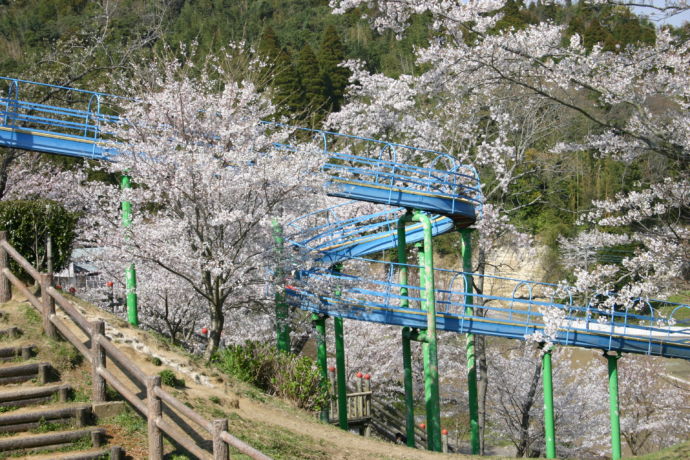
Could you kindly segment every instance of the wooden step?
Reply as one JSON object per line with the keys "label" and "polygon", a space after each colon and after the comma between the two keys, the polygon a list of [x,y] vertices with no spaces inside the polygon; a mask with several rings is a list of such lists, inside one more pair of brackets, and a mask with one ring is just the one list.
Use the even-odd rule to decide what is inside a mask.
{"label": "wooden step", "polygon": [[6,336],[11,338],[15,338],[19,337],[22,333],[22,331],[17,327],[13,326],[6,329],[0,330],[0,338]]}
{"label": "wooden step", "polygon": [[46,382],[48,378],[48,373],[51,368],[50,363],[33,363],[9,366],[0,367],[0,384],[20,383],[31,380],[35,378],[38,382],[42,384]]}
{"label": "wooden step", "polygon": [[56,394],[57,400],[62,403],[66,402],[68,394],[72,386],[65,384],[56,384],[34,387],[27,387],[23,386],[18,388],[7,391],[0,391],[0,407],[22,407],[36,404],[40,404],[51,401]]}
{"label": "wooden step", "polygon": [[124,460],[124,450],[119,446],[113,446],[105,449],[94,449],[83,451],[76,451],[64,453],[40,454],[39,455],[24,457],[28,460],[96,460],[106,458],[110,460]]}
{"label": "wooden step", "polygon": [[14,361],[18,359],[27,360],[31,358],[36,352],[36,347],[33,345],[24,345],[24,346],[0,348],[0,362]]}
{"label": "wooden step", "polygon": [[72,419],[77,427],[82,427],[86,425],[91,412],[91,408],[90,404],[78,403],[56,408],[51,407],[17,411],[0,415],[0,433],[14,433],[38,428],[43,423],[69,423]]}
{"label": "wooden step", "polygon": [[41,448],[42,449],[56,449],[61,448],[87,437],[91,438],[92,447],[100,447],[104,442],[105,430],[101,428],[92,428],[88,429],[59,431],[30,435],[24,434],[16,436],[0,438],[0,451],[4,452],[8,451]]}

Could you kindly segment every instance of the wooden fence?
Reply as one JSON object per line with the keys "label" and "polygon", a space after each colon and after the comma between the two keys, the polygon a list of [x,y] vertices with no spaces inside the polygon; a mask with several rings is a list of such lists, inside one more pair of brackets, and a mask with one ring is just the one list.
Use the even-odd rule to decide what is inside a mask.
{"label": "wooden fence", "polygon": [[[163,460],[163,433],[168,436],[197,458],[204,459],[225,460],[229,458],[229,446],[254,459],[266,460],[270,458],[229,433],[227,419],[216,419],[209,421],[164,390],[161,386],[160,376],[148,376],[137,366],[105,336],[105,323],[101,320],[89,322],[68,299],[52,286],[51,274],[40,273],[9,244],[4,231],[0,231],[0,302],[8,302],[11,298],[10,283],[15,286],[42,315],[44,333],[52,338],[58,338],[58,333],[78,349],[81,354],[92,363],[93,402],[104,402],[106,398],[106,383],[110,385],[129,403],[147,419],[149,459]],[[18,263],[41,287],[41,299],[37,298],[17,276],[9,270],[8,255]],[[212,449],[204,448],[186,432],[190,421],[211,436]],[[146,398],[142,399],[106,367],[107,362],[114,363],[136,387],[145,390]],[[56,304],[86,337],[86,341],[80,340],[70,327],[56,315]],[[164,418],[164,411],[169,415]]]}
{"label": "wooden fence", "polygon": [[[371,420],[371,407],[372,395],[370,378],[369,374],[365,375],[357,373],[355,383],[355,392],[346,393],[346,406],[348,423],[351,425],[361,425],[360,433],[368,437],[370,433],[369,426]],[[339,419],[337,399],[331,397],[329,409],[329,419],[330,423],[338,423]],[[330,395],[338,395],[335,372],[335,368],[332,367],[328,369],[330,385]]]}

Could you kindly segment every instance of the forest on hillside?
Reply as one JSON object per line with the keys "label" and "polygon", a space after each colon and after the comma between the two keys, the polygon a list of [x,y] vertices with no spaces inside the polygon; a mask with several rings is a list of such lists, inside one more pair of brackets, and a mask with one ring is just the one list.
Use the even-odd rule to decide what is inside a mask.
{"label": "forest on hillside", "polygon": [[[260,75],[260,84],[274,87],[273,98],[280,108],[277,116],[288,116],[294,124],[320,127],[329,113],[339,110],[343,102],[350,71],[338,65],[350,59],[362,60],[367,70],[395,78],[402,74],[420,74],[425,67],[415,62],[415,48],[439,39],[439,33],[432,29],[430,14],[414,15],[403,35],[390,30],[376,31],[369,26],[366,7],[355,8],[342,15],[332,15],[327,0],[250,1],[200,0],[125,0],[104,3],[85,0],[31,0],[20,2],[0,1],[0,75],[63,85],[110,91],[121,90],[115,82],[131,77],[132,63],[148,59],[168,47],[177,53],[181,44],[195,47],[195,59],[200,61],[213,54],[221,54],[229,43],[242,42],[258,51],[270,64],[271,76]],[[618,192],[630,190],[631,184],[647,175],[644,164],[622,165],[584,150],[568,158],[548,154],[543,147],[536,146],[529,151],[534,171],[516,184],[522,191],[514,194],[516,211],[511,218],[528,232],[542,234],[547,242],[554,242],[557,235],[571,233],[571,226],[592,200],[610,198]],[[565,43],[574,34],[579,34],[585,47],[589,49],[599,42],[609,52],[655,41],[655,26],[626,7],[607,5],[590,5],[583,2],[526,2],[510,0],[497,12],[503,16],[488,33],[498,34],[505,30],[546,22],[565,26],[562,39]],[[567,137],[574,140],[592,129],[585,119],[568,127]],[[671,29],[676,37],[687,38],[689,25]],[[620,121],[626,116],[616,108],[606,114]]]}
{"label": "forest on hillside", "polygon": [[[321,150],[345,145],[342,156],[328,165],[334,168],[369,148],[338,143],[336,132],[378,141],[378,158],[435,171],[443,161],[461,165],[465,182],[481,178],[481,190],[464,187],[482,200],[470,235],[453,232],[434,238],[434,254],[450,269],[474,272],[475,310],[485,317],[507,288],[490,277],[519,270],[527,259],[539,259],[538,281],[552,283],[538,298],[598,309],[594,321],[603,324],[620,314],[651,314],[660,327],[683,327],[690,318],[690,308],[663,301],[690,303],[690,24],[663,26],[637,14],[625,0],[444,2],[407,0],[0,0],[0,76],[123,95],[105,113],[122,115],[130,124],[115,125],[105,141],[127,153],[114,163],[35,154],[5,147],[0,150],[0,220],[17,223],[22,215],[43,215],[56,243],[61,266],[74,245],[98,249],[89,255],[111,285],[94,287],[83,294],[106,308],[124,313],[125,298],[139,294],[141,325],[251,381],[238,362],[255,366],[282,332],[286,348],[300,357],[322,317],[285,306],[285,284],[306,285],[320,299],[354,291],[347,276],[369,275],[397,256],[391,251],[332,267],[338,282],[299,280],[300,268],[323,269],[300,249],[285,250],[281,224],[293,223],[305,215],[330,220],[315,209],[343,205],[325,191]],[[566,313],[538,306],[546,328],[519,341],[478,335],[475,342],[481,446],[512,444],[519,456],[540,456],[546,452],[540,385],[543,360]],[[690,414],[673,408],[687,407],[688,392],[668,381],[663,360],[631,354],[621,378],[622,432],[630,454],[651,452],[688,438]],[[559,455],[594,458],[609,453],[606,371],[590,354],[586,366],[566,347],[555,348],[554,356],[559,365],[556,401]],[[404,405],[399,326],[345,321],[349,372],[376,366],[375,392],[392,408]],[[458,443],[466,443],[471,427],[464,337],[444,332],[439,349],[444,417]],[[21,247],[39,267],[48,265],[42,234],[22,223],[17,233],[30,234]],[[71,107],[81,102],[58,88],[34,92],[35,102]],[[314,394],[299,394],[300,404],[321,398],[318,368],[309,360],[295,364],[308,368]],[[336,210],[344,220],[381,211],[368,202]],[[686,2],[666,2],[655,10],[661,17],[690,11]],[[124,284],[122,268],[137,266],[139,286]],[[423,399],[422,363],[415,362],[416,398]],[[509,295],[532,301],[533,291],[522,294],[523,282]],[[122,219],[120,199],[137,211]],[[327,130],[322,137],[289,126]],[[274,385],[277,379],[262,374],[262,385]],[[276,354],[271,373],[284,361]],[[420,269],[411,285],[424,281]]]}

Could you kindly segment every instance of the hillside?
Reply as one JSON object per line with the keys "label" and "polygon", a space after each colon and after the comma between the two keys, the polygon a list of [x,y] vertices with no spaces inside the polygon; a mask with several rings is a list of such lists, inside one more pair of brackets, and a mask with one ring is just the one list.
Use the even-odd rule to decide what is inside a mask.
{"label": "hillside", "polygon": [[[170,369],[185,381],[184,388],[174,390],[174,395],[208,418],[228,417],[230,432],[274,458],[295,459],[337,459],[360,458],[385,459],[421,459],[446,458],[446,455],[411,449],[371,438],[364,438],[318,422],[315,416],[292,407],[286,402],[261,393],[256,389],[232,380],[202,365],[198,358],[172,348],[164,341],[146,332],[129,327],[125,322],[84,302],[75,299],[84,315],[91,320],[100,318],[106,321],[106,333],[132,361],[150,375],[158,374],[162,369]],[[53,357],[62,359],[57,366],[64,382],[74,386],[78,394],[89,395],[90,366],[79,360],[65,361],[64,356],[74,356],[76,351],[64,351],[72,348],[63,342],[58,347],[43,335],[40,329],[40,319],[22,297],[16,297],[0,308],[5,315],[5,321],[23,329],[21,343],[35,343],[39,349],[60,350]],[[113,441],[124,447],[126,453],[136,459],[146,459],[146,421],[137,422],[136,417],[132,414],[104,424]],[[153,357],[159,359],[165,364],[156,367]],[[168,444],[167,452],[180,452]],[[454,454],[451,458],[469,458]]]}

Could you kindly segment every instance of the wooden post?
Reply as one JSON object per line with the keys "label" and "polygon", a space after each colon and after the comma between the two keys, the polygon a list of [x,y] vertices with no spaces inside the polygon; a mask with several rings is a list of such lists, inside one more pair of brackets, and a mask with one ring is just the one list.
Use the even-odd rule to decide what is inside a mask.
{"label": "wooden post", "polygon": [[82,407],[83,408],[77,408],[75,412],[75,423],[77,427],[83,427],[87,426],[87,409]]}
{"label": "wooden post", "polygon": [[[9,279],[2,273],[2,269],[9,268],[8,260],[8,256],[6,250],[0,245],[0,302],[8,302],[11,298],[11,288]],[[0,241],[3,241],[7,239],[7,232],[3,230],[4,231],[0,231]]]}
{"label": "wooden post", "polygon": [[162,433],[157,423],[162,417],[162,407],[160,398],[155,393],[155,388],[160,387],[161,381],[160,376],[148,376],[146,380],[147,404],[148,444],[148,458],[151,460],[163,460],[163,440]]}
{"label": "wooden post", "polygon": [[22,346],[21,349],[21,356],[22,360],[27,360],[31,358],[32,351],[32,347],[30,345],[28,346]]}
{"label": "wooden post", "polygon": [[41,273],[39,281],[40,282],[41,290],[42,309],[43,327],[44,333],[49,337],[56,340],[58,337],[56,329],[50,318],[55,312],[55,302],[52,296],[48,293],[48,289],[52,284],[52,275],[49,273]]}
{"label": "wooden post", "polygon": [[330,401],[330,409],[329,416],[333,419],[337,419],[337,406],[335,398],[336,392],[336,386],[335,367],[331,365],[328,369],[329,382],[330,386],[330,395],[329,393]]}
{"label": "wooden post", "polygon": [[91,431],[92,447],[97,448],[101,447],[102,446],[104,442],[105,432],[104,430],[99,428]]}
{"label": "wooden post", "polygon": [[93,393],[92,398],[93,402],[106,402],[106,386],[105,379],[99,374],[98,369],[106,367],[106,356],[105,351],[98,341],[104,336],[105,330],[105,325],[102,320],[98,320],[91,323],[91,347],[92,369],[92,379]]}
{"label": "wooden post", "polygon": [[68,398],[69,389],[67,386],[63,386],[58,389],[58,401],[62,403],[67,402]]}
{"label": "wooden post", "polygon": [[53,254],[52,237],[50,233],[48,233],[46,243],[46,270],[52,279],[53,273]]}
{"label": "wooden post", "polygon": [[364,379],[364,391],[369,393],[365,398],[364,417],[371,417],[371,401],[372,397],[371,390],[371,374],[365,374]]}
{"label": "wooden post", "polygon": [[124,456],[122,447],[118,446],[112,446],[110,450],[110,455],[109,459],[112,460],[123,460]]}
{"label": "wooden post", "polygon": [[[357,398],[357,417],[364,417],[364,397],[360,394]],[[357,393],[361,393],[364,388],[364,385],[362,385],[362,379],[364,379],[364,375],[360,372],[357,372],[357,383],[354,385],[357,389]]]}
{"label": "wooden post", "polygon": [[229,451],[228,446],[221,438],[221,433],[228,430],[228,419],[215,419],[212,424],[213,432],[212,431],[213,439],[213,460],[228,460],[229,456]]}
{"label": "wooden post", "polygon": [[39,363],[38,366],[37,373],[37,377],[38,383],[42,385],[46,383],[48,379],[48,374],[49,364],[45,363]]}

